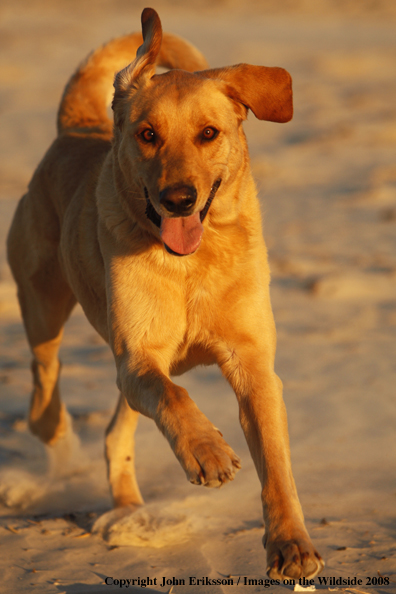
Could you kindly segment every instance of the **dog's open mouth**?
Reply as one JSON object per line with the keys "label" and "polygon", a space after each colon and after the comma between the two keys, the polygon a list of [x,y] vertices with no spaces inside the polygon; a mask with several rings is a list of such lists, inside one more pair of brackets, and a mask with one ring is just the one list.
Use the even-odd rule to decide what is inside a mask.
{"label": "dog's open mouth", "polygon": [[146,215],[160,230],[161,238],[167,251],[174,255],[181,256],[193,254],[198,248],[201,242],[204,229],[202,223],[206,216],[216,193],[222,180],[218,179],[213,185],[208,199],[204,207],[201,211],[189,216],[181,217],[161,217],[154,208],[149,198],[148,191],[144,188],[146,200]]}

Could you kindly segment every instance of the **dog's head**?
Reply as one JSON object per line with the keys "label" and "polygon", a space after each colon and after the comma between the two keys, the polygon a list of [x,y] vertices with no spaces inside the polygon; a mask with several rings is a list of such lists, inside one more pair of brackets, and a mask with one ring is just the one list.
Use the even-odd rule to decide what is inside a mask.
{"label": "dog's head", "polygon": [[[241,124],[250,109],[258,119],[285,123],[292,118],[291,76],[284,69],[240,64],[232,67],[206,70],[192,73],[184,70],[171,70],[159,75],[155,73],[156,60],[161,48],[162,34],[161,24],[157,12],[147,8],[142,13],[143,45],[139,48],[135,61],[116,75],[113,106],[115,125],[115,147],[119,165],[128,186],[137,188],[144,202],[136,200],[130,208],[145,227],[160,235],[166,249],[177,256],[195,253],[201,243],[204,222],[209,212],[211,217],[216,216],[221,194],[229,196],[232,183],[234,190],[229,200],[237,202],[239,189],[238,183],[246,169],[248,161],[246,143]],[[229,214],[236,206],[230,203],[221,209]]]}

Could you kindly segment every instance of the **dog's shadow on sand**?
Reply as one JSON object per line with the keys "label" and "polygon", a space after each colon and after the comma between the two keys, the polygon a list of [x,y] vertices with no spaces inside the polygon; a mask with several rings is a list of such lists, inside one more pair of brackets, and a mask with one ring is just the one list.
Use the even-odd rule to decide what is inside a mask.
{"label": "dog's shadow on sand", "polygon": [[[97,576],[102,579],[102,583],[99,585],[90,585],[79,583],[71,584],[67,586],[61,585],[57,585],[57,591],[61,594],[103,594],[103,586],[106,586],[106,592],[117,591],[121,590],[117,578],[111,578],[102,574],[96,573]],[[141,594],[142,588],[130,585],[128,589],[129,594]],[[154,590],[146,586],[143,591],[148,594],[158,594],[158,590]],[[110,582],[106,583],[106,579],[118,582],[115,585]]]}

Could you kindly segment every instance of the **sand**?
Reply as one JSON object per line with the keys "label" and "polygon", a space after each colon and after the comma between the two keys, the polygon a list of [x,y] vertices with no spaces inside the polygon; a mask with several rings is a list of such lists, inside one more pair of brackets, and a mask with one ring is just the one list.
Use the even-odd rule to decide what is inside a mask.
{"label": "sand", "polygon": [[[316,590],[358,592],[396,592],[396,448],[395,444],[396,326],[396,6],[393,0],[376,2],[321,0],[221,2],[155,3],[166,30],[183,35],[202,49],[213,67],[240,62],[284,66],[294,79],[295,117],[289,125],[258,122],[251,114],[246,127],[261,202],[272,273],[272,300],[278,332],[277,370],[284,383],[284,395],[288,411],[294,473],[310,534],[326,562],[327,586],[315,579]],[[27,430],[26,417],[30,388],[29,356],[3,242],[17,201],[55,133],[55,114],[64,83],[77,64],[89,51],[107,39],[138,28],[142,1],[1,1],[0,6],[0,494],[0,591],[69,594],[109,592],[128,586],[130,592],[169,591],[180,593],[287,592],[292,586],[245,585],[243,580],[265,580],[259,485],[239,424],[235,397],[216,368],[195,370],[180,381],[242,459],[242,468],[234,482],[217,491],[190,486],[166,442],[151,421],[142,418],[137,433],[137,474],[147,506],[134,517],[113,518],[103,459],[103,434],[117,398],[114,364],[108,347],[98,338],[78,307],[67,325],[62,351],[63,373],[61,388],[78,437],[49,453]],[[234,585],[198,585],[196,579],[234,580]],[[150,582],[120,582],[139,578]]]}

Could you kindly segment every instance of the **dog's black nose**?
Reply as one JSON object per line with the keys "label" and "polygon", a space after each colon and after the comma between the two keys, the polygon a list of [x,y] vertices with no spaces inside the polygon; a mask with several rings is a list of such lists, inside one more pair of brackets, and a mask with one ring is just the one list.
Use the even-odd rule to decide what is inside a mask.
{"label": "dog's black nose", "polygon": [[181,216],[188,216],[196,202],[197,198],[197,192],[195,186],[176,184],[178,185],[169,186],[160,192],[159,198],[161,205],[169,212]]}

